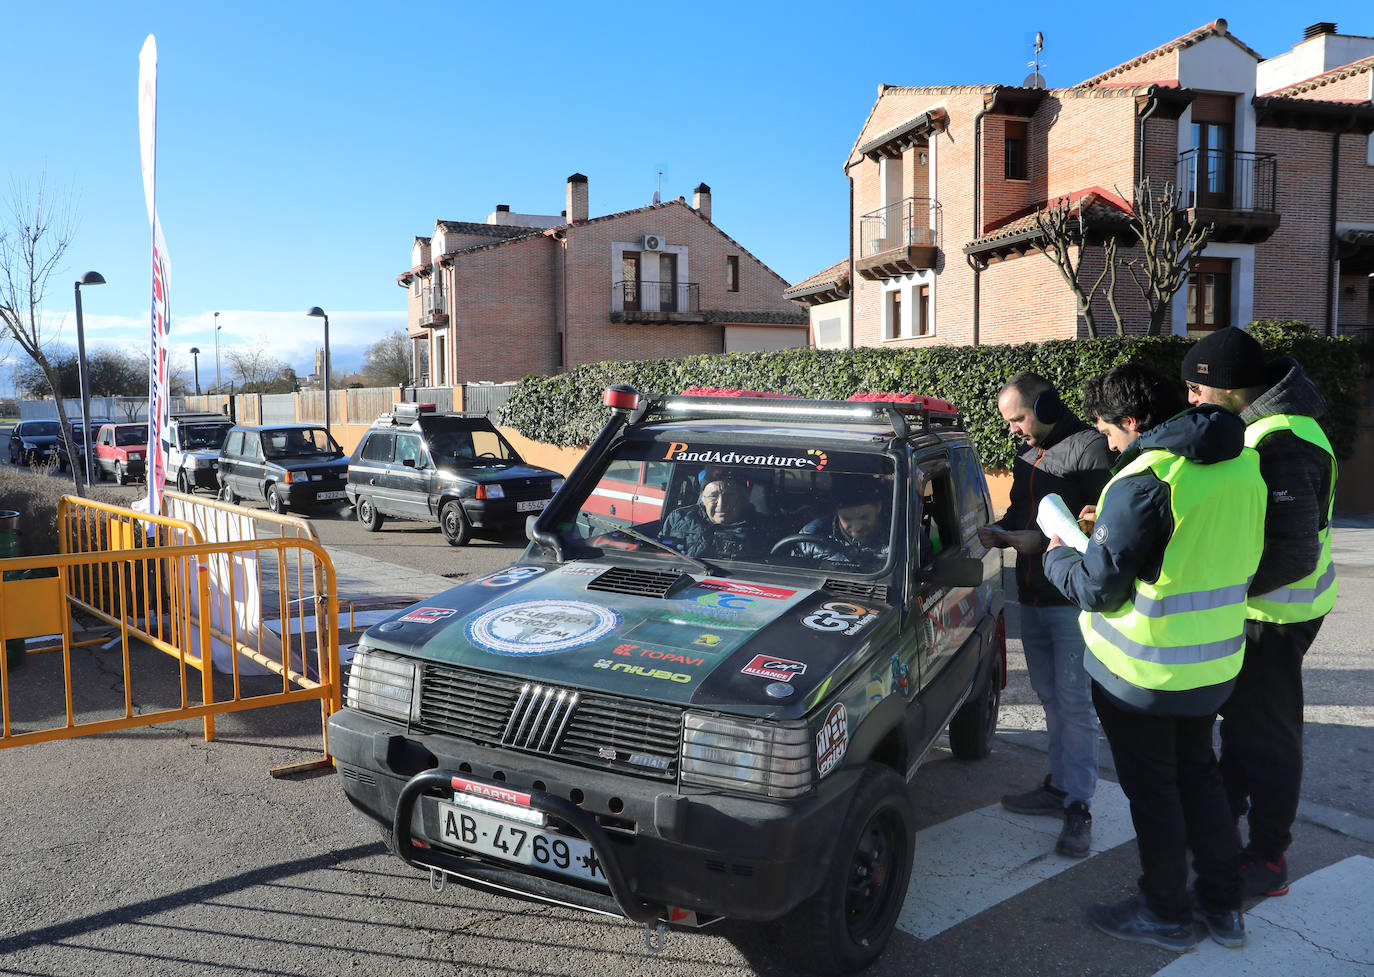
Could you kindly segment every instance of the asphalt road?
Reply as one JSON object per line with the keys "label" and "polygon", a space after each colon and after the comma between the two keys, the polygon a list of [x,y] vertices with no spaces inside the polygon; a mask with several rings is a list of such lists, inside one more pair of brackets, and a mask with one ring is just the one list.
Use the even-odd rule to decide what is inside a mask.
{"label": "asphalt road", "polygon": [[[220,717],[216,742],[203,742],[198,723],[184,722],[0,751],[4,790],[0,825],[0,973],[30,975],[352,974],[423,975],[780,975],[793,973],[776,929],[726,922],[702,933],[674,932],[662,954],[647,950],[642,927],[447,886],[442,892],[385,852],[374,826],[350,810],[332,772],[273,780],[268,768],[320,755],[319,708],[307,705],[235,713]],[[1138,871],[1134,846],[1108,803],[1112,772],[1105,744],[1095,854],[1077,863],[1051,854],[1055,822],[1000,814],[998,797],[1036,782],[1044,772],[1044,719],[1027,684],[1012,614],[1008,685],[994,754],[982,763],[959,763],[941,746],[934,751],[911,789],[920,832],[908,909],[913,914],[869,973],[877,975],[1114,975],[1374,975],[1374,702],[1374,657],[1367,624],[1374,597],[1374,528],[1346,531],[1338,565],[1343,593],[1306,661],[1308,716],[1304,800],[1289,861],[1296,881],[1291,894],[1250,907],[1251,947],[1232,952],[1207,944],[1185,957],[1100,936],[1085,923],[1084,905],[1129,895]],[[509,564],[523,546],[515,540],[449,548],[435,527],[390,522],[381,534],[364,533],[346,509],[310,515],[325,545],[458,580]],[[61,690],[60,656],[40,654],[10,675],[13,721],[44,718]],[[135,650],[134,708],[145,711],[176,701],[178,688],[165,656]],[[77,691],[92,714],[122,709],[126,689],[95,647],[73,653],[91,679]]]}

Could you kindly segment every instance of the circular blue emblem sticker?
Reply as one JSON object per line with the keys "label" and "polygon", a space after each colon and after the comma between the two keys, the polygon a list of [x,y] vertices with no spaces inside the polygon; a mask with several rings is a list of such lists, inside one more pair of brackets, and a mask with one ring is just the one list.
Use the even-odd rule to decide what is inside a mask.
{"label": "circular blue emblem sticker", "polygon": [[581,601],[553,600],[536,600],[510,604],[484,613],[467,624],[466,633],[471,643],[490,652],[511,656],[543,655],[575,649],[592,643],[618,628],[622,619],[619,613],[599,605]]}

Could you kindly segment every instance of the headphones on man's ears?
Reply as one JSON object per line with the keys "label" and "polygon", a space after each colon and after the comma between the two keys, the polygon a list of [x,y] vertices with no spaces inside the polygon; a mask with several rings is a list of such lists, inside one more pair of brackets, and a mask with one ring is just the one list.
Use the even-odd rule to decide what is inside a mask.
{"label": "headphones on man's ears", "polygon": [[1056,388],[1051,387],[1044,390],[1037,395],[1032,405],[1032,412],[1038,421],[1047,424],[1055,424],[1066,414],[1066,408]]}

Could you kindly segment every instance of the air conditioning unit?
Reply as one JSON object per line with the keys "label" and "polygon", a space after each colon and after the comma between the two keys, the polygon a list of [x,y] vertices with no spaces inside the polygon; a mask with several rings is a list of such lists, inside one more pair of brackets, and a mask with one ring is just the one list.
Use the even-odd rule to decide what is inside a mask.
{"label": "air conditioning unit", "polygon": [[642,250],[647,251],[658,251],[662,249],[663,245],[661,237],[657,235],[645,235],[642,240]]}

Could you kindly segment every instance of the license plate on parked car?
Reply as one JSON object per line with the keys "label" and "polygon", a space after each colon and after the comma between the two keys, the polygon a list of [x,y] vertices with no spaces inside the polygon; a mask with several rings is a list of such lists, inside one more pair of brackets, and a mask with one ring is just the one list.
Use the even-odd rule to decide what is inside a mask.
{"label": "license plate on parked car", "polygon": [[556,873],[603,884],[606,880],[599,858],[592,845],[582,839],[552,832],[527,824],[517,823],[439,800],[438,805],[440,841],[445,844],[474,851],[498,860],[534,866]]}
{"label": "license plate on parked car", "polygon": [[340,489],[335,491],[326,491],[317,493],[316,499],[321,501],[338,500],[345,498],[345,492]]}
{"label": "license plate on parked car", "polygon": [[549,500],[530,500],[517,502],[516,507],[516,511],[520,512],[535,511],[540,511],[547,506]]}

